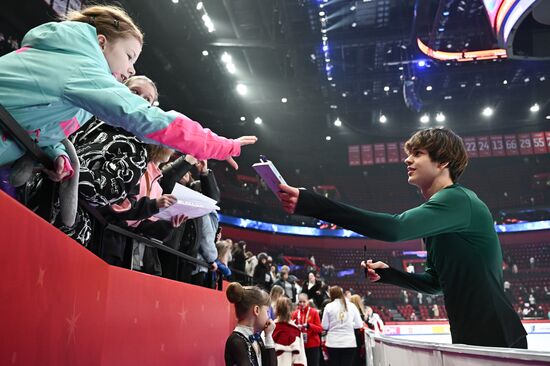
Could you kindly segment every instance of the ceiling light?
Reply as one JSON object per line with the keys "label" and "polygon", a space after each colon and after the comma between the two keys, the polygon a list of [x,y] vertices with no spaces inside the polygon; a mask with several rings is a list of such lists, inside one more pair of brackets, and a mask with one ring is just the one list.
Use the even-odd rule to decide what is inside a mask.
{"label": "ceiling light", "polygon": [[426,62],[424,60],[420,60],[418,63],[419,68],[420,67],[422,67],[426,66]]}
{"label": "ceiling light", "polygon": [[320,11],[319,14],[319,16],[324,17],[325,16],[325,12],[324,11]]}
{"label": "ceiling light", "polygon": [[382,114],[381,116],[380,114],[379,121],[379,122],[384,124],[385,123],[387,122],[387,118],[386,116]]}
{"label": "ceiling light", "polygon": [[354,21],[351,25],[351,27],[355,28],[357,25],[356,21],[355,23]]}
{"label": "ceiling light", "polygon": [[258,125],[259,125],[263,123],[262,119],[260,117],[256,117],[254,120],[254,123]]}
{"label": "ceiling light", "polygon": [[538,79],[541,81],[545,81],[546,80],[545,76],[542,76]]}
{"label": "ceiling light", "polygon": [[433,89],[431,85],[428,85],[426,88],[427,91],[432,91],[432,89]]}
{"label": "ceiling light", "polygon": [[179,3],[179,0],[173,0],[171,1],[175,4]]}
{"label": "ceiling light", "polygon": [[528,77],[524,79],[524,82],[527,83],[530,81],[530,78]]}
{"label": "ceiling light", "polygon": [[224,52],[221,57],[222,62],[227,63],[231,62],[232,58],[231,55],[230,55],[226,52]]}
{"label": "ceiling light", "polygon": [[245,116],[241,116],[240,119],[241,121],[245,121],[246,119],[246,117]]}
{"label": "ceiling light", "polygon": [[537,103],[533,104],[530,108],[530,111],[534,113],[539,111],[540,109],[539,105],[537,104],[539,103]]}
{"label": "ceiling light", "polygon": [[332,139],[331,136],[327,136],[325,137],[326,141],[330,141]]}
{"label": "ceiling light", "polygon": [[284,98],[281,98],[281,102],[283,103],[287,103],[287,101],[288,101],[286,97],[282,97]]}
{"label": "ceiling light", "polygon": [[369,94],[368,90],[364,90],[363,93],[363,95],[367,96]]}
{"label": "ceiling light", "polygon": [[489,117],[493,115],[494,111],[491,107],[485,107],[482,112],[482,115],[486,117]]}
{"label": "ceiling light", "polygon": [[196,9],[199,10],[203,9],[203,2],[201,1],[202,2],[198,2],[196,6]]}
{"label": "ceiling light", "polygon": [[338,117],[334,122],[334,126],[338,127],[342,126],[342,123],[340,119]]}
{"label": "ceiling light", "polygon": [[232,63],[227,63],[226,66],[227,69],[230,74],[235,74],[236,70],[236,68],[234,64]]}
{"label": "ceiling light", "polygon": [[438,114],[437,112],[436,118],[435,118],[437,122],[444,122],[446,118],[444,114],[440,112]]}
{"label": "ceiling light", "polygon": [[247,86],[243,84],[239,83],[236,87],[236,91],[241,95],[243,95],[247,94],[248,90]]}
{"label": "ceiling light", "polygon": [[466,84],[465,83],[461,83],[460,86],[461,88],[465,88],[466,86]]}
{"label": "ceiling light", "polygon": [[390,87],[388,86],[384,86],[383,90],[386,92],[388,92],[390,89]]}
{"label": "ceiling light", "polygon": [[550,115],[547,115],[545,118],[548,120],[550,120]]}
{"label": "ceiling light", "polygon": [[430,119],[429,115],[425,114],[421,116],[420,121],[420,122],[424,124],[429,122],[430,120]]}
{"label": "ceiling light", "polygon": [[503,80],[503,84],[506,85],[508,84],[508,81],[507,80]]}
{"label": "ceiling light", "polygon": [[355,11],[356,9],[356,5],[355,7],[354,5],[350,7],[350,11]]}
{"label": "ceiling light", "polygon": [[203,50],[202,53],[203,56],[208,56],[209,54],[210,53],[206,50]]}
{"label": "ceiling light", "polygon": [[481,84],[480,82],[476,82],[476,84],[474,84],[478,87],[482,85]]}

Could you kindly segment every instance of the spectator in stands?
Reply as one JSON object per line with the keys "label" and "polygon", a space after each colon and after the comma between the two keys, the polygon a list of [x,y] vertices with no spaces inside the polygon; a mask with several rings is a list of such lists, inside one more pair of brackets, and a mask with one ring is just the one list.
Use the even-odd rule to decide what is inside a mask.
{"label": "spectator in stands", "polygon": [[270,267],[270,273],[271,279],[274,283],[276,281],[278,276],[277,269],[276,265],[271,264]]}
{"label": "spectator in stands", "polygon": [[357,345],[355,334],[355,329],[359,329],[363,327],[363,322],[360,316],[358,309],[345,298],[342,288],[337,286],[330,287],[330,298],[332,302],[326,305],[322,317],[322,326],[327,332],[326,345],[328,350],[330,366],[353,366]]}
{"label": "spectator in stands", "polygon": [[456,183],[468,163],[468,156],[462,139],[446,128],[431,128],[416,132],[405,144],[407,155],[406,163],[409,183],[418,187],[426,200],[424,204],[398,215],[371,212],[336,202],[311,192],[284,185],[280,185],[279,197],[286,212],[313,216],[378,240],[397,241],[424,238],[428,251],[425,273],[417,274],[406,273],[390,267],[386,263],[367,261],[364,265],[370,280],[393,284],[413,290],[436,294],[443,293],[448,313],[453,342],[483,346],[527,348],[526,331],[503,291],[502,252],[491,214],[485,204],[471,191]]}
{"label": "spectator in stands", "polygon": [[[33,131],[33,136],[54,162],[54,170],[48,174],[55,182],[69,178],[74,172],[66,151],[61,141],[88,121],[93,115],[123,128],[150,142],[194,154],[201,159],[227,159],[236,168],[235,161],[230,157],[239,155],[241,146],[253,143],[257,140],[252,136],[231,140],[218,136],[181,114],[174,112],[166,112],[147,103],[120,84],[135,74],[134,64],[142,51],[143,34],[123,9],[111,6],[89,6],[80,11],[72,11],[65,19],[69,21],[45,23],[29,31],[22,41],[23,47],[0,58],[0,102],[25,130]],[[12,138],[2,138],[0,142],[0,166],[10,165],[26,154]]]}
{"label": "spectator in stands", "polygon": [[283,288],[285,292],[285,296],[289,298],[293,302],[295,302],[296,298],[296,289],[293,283],[289,281],[289,270],[290,270],[288,266],[283,266],[279,274],[279,279],[273,284],[279,286]]}
{"label": "spectator in stands", "polygon": [[366,322],[368,328],[376,332],[377,333],[382,333],[384,328],[384,324],[380,316],[376,313],[375,314],[373,310],[370,306],[366,306],[365,309],[366,314],[366,318],[365,322]]}
{"label": "spectator in stands", "polygon": [[269,291],[273,283],[271,280],[270,269],[267,263],[267,257],[268,257],[266,253],[262,252],[257,255],[258,259],[258,263],[255,268],[253,277],[256,284],[267,291]]}
{"label": "spectator in stands", "polygon": [[413,321],[417,321],[417,317],[415,312],[413,311],[410,316],[410,319],[408,320]]}
{"label": "spectator in stands", "polygon": [[[227,299],[235,305],[235,310],[238,322],[236,327],[226,341],[224,358],[226,365],[253,366],[261,365],[264,366],[276,366],[277,362],[272,335],[275,328],[275,323],[268,316],[267,312],[270,300],[268,294],[260,288],[253,286],[242,287],[239,283],[235,282],[229,285],[226,291]],[[264,339],[259,335],[264,331]]]}
{"label": "spectator in stands", "polygon": [[414,265],[410,262],[409,263],[406,270],[407,270],[407,273],[415,273],[415,269]]}
{"label": "spectator in stands", "polygon": [[318,308],[320,307],[323,300],[322,291],[322,285],[321,281],[317,279],[314,272],[308,272],[308,278],[303,284],[302,289],[302,293],[306,293],[308,296],[308,298],[313,300]]}
{"label": "spectator in stands", "polygon": [[[239,241],[234,243],[232,251],[232,268],[243,273],[245,272],[245,266],[246,260],[245,256],[246,248],[246,242],[242,241]],[[244,280],[243,275],[239,273],[235,273],[235,279],[239,281]]]}
{"label": "spectator in stands", "polygon": [[[173,152],[173,150],[157,145],[147,145],[148,161],[147,168],[139,182],[139,192],[134,199],[139,200],[144,196],[161,203],[161,207],[167,207],[173,204],[177,201],[176,197],[169,195],[163,195],[163,190],[159,183],[162,175],[159,165],[168,161]],[[134,228],[135,231],[147,237],[153,238],[163,241],[169,239],[173,232],[172,228],[177,228],[186,220],[186,216],[176,216],[171,219],[171,222],[160,220],[153,215],[143,220],[137,220],[128,221],[128,225]],[[162,274],[161,264],[158,255],[158,249],[147,246],[139,241],[134,240],[133,246],[132,265],[132,269],[142,270],[147,273],[158,275]]]}
{"label": "spectator in stands", "polygon": [[251,251],[246,251],[245,254],[246,261],[245,266],[245,270],[246,274],[250,277],[254,276],[255,269],[258,263],[257,255],[256,257]]}
{"label": "spectator in stands", "polygon": [[307,366],[318,366],[320,359],[320,347],[321,343],[320,336],[323,331],[320,319],[319,312],[314,308],[309,305],[308,294],[303,292],[298,295],[298,307],[293,313],[292,318],[295,323],[303,334],[304,344],[307,362]]}
{"label": "spectator in stands", "polygon": [[351,290],[346,290],[345,292],[345,296],[348,301],[350,300],[353,294]]}
{"label": "spectator in stands", "polygon": [[276,326],[272,336],[275,343],[275,349],[277,356],[277,366],[291,366],[308,365],[304,347],[304,341],[300,330],[291,318],[292,310],[291,312],[292,304],[288,297],[282,297],[277,300],[276,307],[277,317],[275,321]]}
{"label": "spectator in stands", "polygon": [[534,257],[530,257],[529,260],[530,269],[532,270],[535,269],[535,259]]}
{"label": "spectator in stands", "polygon": [[270,292],[269,293],[269,297],[271,298],[271,302],[269,306],[269,312],[268,310],[269,318],[270,318],[274,320],[277,318],[277,301],[280,297],[284,297],[285,291],[281,286],[273,285]]}
{"label": "spectator in stands", "polygon": [[[364,325],[363,327],[355,331],[357,346],[357,350],[355,358],[354,365],[359,366],[367,364],[365,359],[366,355],[364,332]],[[362,298],[358,294],[353,294],[350,300],[351,303],[356,306],[359,311],[361,319],[364,322],[366,318],[365,310]]]}
{"label": "spectator in stands", "polygon": [[273,285],[270,292],[270,307],[268,313],[271,319],[275,320],[276,318],[276,304],[278,299],[282,296],[284,296],[284,290],[281,286],[275,285]]}
{"label": "spectator in stands", "polygon": [[434,304],[432,308],[432,312],[433,316],[431,316],[435,319],[439,319],[440,315],[440,313],[439,308],[437,304]]}
{"label": "spectator in stands", "polygon": [[[202,258],[207,260],[211,270],[215,270],[213,263],[217,257],[217,251],[215,245],[215,238],[219,224],[216,212],[212,212],[206,215],[189,220],[176,231],[170,240],[166,243],[169,247],[196,258],[201,254]],[[181,184],[219,202],[221,196],[214,172],[209,168],[206,160],[199,160],[189,155],[179,157],[179,158],[163,167],[164,176],[161,184],[164,191],[172,191],[177,183]],[[178,280],[199,285],[204,285],[204,274],[205,268],[199,271],[199,266],[186,261],[180,260],[168,253],[161,253],[160,257],[164,267],[168,267],[167,277]],[[191,174],[193,167],[198,171],[199,180],[194,180]]]}
{"label": "spectator in stands", "polygon": [[[139,191],[138,182],[147,168],[147,155],[146,144],[124,129],[108,125],[94,117],[86,125],[71,136],[80,165],[79,180],[79,196],[88,204],[93,207],[104,220],[115,225],[126,227],[126,219],[144,219],[158,212],[159,208],[156,201],[145,197],[138,201],[133,198]],[[75,240],[99,253],[102,258],[112,265],[122,266],[126,238],[111,231],[103,231],[100,227],[100,220],[79,206],[74,224],[69,226],[65,225],[60,214],[60,204],[56,203],[52,209],[50,195],[44,189],[45,182],[42,174],[35,174],[25,188],[31,193],[26,205],[35,210],[44,205],[47,212],[51,212],[50,222]],[[152,105],[158,101],[158,91],[153,81],[144,76],[134,76],[126,80],[125,84],[133,94],[138,95]],[[104,242],[103,248],[100,252],[100,240]]]}
{"label": "spectator in stands", "polygon": [[423,303],[423,294],[420,292],[418,292],[417,295],[417,301],[419,305],[422,305]]}
{"label": "spectator in stands", "polygon": [[518,273],[518,268],[517,264],[514,263],[512,266],[512,274],[517,275]]}
{"label": "spectator in stands", "polygon": [[217,259],[215,260],[215,264],[214,268],[207,272],[205,276],[205,287],[216,288],[220,290],[223,288],[222,279],[227,279],[233,274],[228,264],[231,258],[231,254],[232,244],[226,240],[216,242],[216,247],[218,255]]}

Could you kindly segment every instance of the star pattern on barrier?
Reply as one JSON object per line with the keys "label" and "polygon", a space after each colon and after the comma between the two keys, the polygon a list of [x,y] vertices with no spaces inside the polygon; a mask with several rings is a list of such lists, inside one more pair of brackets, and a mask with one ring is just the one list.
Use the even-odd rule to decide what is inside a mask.
{"label": "star pattern on barrier", "polygon": [[101,290],[97,290],[96,295],[96,301],[99,302],[101,298]]}
{"label": "star pattern on barrier", "polygon": [[76,314],[76,297],[73,304],[73,310],[72,314],[70,318],[66,318],[66,321],[68,325],[68,335],[67,344],[69,344],[71,339],[72,339],[74,344],[76,344],[76,339],[75,332],[77,327],[77,323],[80,317],[81,313]]}
{"label": "star pattern on barrier", "polygon": [[183,301],[182,302],[181,311],[177,313],[180,318],[180,327],[182,326],[186,319],[187,311],[185,308]]}
{"label": "star pattern on barrier", "polygon": [[165,344],[164,343],[160,345],[160,351],[163,352],[165,351]]}
{"label": "star pattern on barrier", "polygon": [[155,309],[159,309],[160,305],[160,301],[157,299],[155,302]]}
{"label": "star pattern on barrier", "polygon": [[46,270],[41,267],[39,267],[38,275],[36,284],[41,287],[43,287],[44,283],[44,279]]}
{"label": "star pattern on barrier", "polygon": [[15,364],[17,361],[17,352],[14,351],[12,354],[11,359],[11,364]]}

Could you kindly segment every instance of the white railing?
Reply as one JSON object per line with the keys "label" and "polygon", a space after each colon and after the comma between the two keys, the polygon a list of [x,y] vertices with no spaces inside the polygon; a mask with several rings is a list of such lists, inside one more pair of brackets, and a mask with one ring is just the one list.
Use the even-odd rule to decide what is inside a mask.
{"label": "white railing", "polygon": [[398,366],[402,365],[411,366],[498,366],[525,365],[550,365],[550,352],[535,351],[516,349],[470,346],[435,343],[396,338],[380,335],[376,335],[370,331],[365,332],[367,366]]}

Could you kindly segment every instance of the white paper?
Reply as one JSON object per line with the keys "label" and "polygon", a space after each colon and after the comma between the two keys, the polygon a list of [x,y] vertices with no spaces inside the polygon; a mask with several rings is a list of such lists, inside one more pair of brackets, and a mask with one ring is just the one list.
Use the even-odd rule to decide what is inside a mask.
{"label": "white paper", "polygon": [[160,219],[169,221],[173,216],[184,215],[191,219],[203,216],[219,209],[220,208],[216,205],[216,201],[202,194],[180,184],[177,182],[171,194],[177,198],[177,202],[171,206],[161,209],[158,214],[154,215],[156,217]]}

